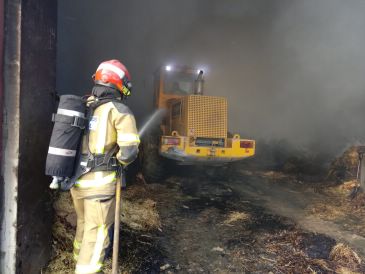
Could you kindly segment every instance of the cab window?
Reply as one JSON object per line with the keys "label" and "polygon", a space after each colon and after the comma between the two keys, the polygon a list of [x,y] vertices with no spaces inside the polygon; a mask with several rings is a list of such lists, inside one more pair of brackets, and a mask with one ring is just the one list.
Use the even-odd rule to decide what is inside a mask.
{"label": "cab window", "polygon": [[171,71],[164,74],[164,93],[168,94],[185,95],[193,94],[195,75],[181,72],[177,72]]}

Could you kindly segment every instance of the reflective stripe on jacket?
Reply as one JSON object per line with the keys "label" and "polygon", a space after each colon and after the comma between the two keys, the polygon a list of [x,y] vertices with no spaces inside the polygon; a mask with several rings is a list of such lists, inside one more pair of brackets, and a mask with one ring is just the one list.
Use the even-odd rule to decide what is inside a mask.
{"label": "reflective stripe on jacket", "polygon": [[[137,156],[138,153],[139,137],[134,116],[127,106],[120,102],[113,102],[115,101],[103,104],[95,109],[89,123],[89,140],[88,145],[86,136],[83,138],[82,153],[87,155],[88,151],[87,144],[91,153],[96,154],[105,154],[118,144],[119,150],[117,154],[117,158],[123,165],[127,165],[133,161]],[[82,188],[98,187],[115,182],[116,180],[116,172],[112,171],[98,171],[96,172],[90,172],[80,177],[76,182],[75,186]]]}

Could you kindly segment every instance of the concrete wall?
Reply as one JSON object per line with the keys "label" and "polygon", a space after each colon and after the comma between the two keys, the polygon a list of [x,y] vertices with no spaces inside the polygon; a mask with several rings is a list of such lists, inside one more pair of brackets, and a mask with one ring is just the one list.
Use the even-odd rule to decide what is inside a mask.
{"label": "concrete wall", "polygon": [[[0,110],[2,110],[3,104],[3,63],[4,43],[4,0],[0,0],[0,14],[3,16],[0,16]],[[2,111],[0,111],[0,125],[2,124],[3,117],[2,115]],[[2,141],[0,137],[0,156],[2,152]],[[2,136],[2,127],[1,125],[0,128],[0,136]]]}
{"label": "concrete wall", "polygon": [[21,9],[19,1],[5,2],[5,33],[3,75],[6,80],[3,87],[4,103],[2,128],[3,132],[2,164],[1,167],[2,182],[0,185],[2,189],[1,208],[1,239],[0,273],[15,273],[16,257],[16,244],[17,200],[18,172],[19,148],[19,104],[20,82],[20,25]]}
{"label": "concrete wall", "polygon": [[21,68],[20,125],[20,146],[18,200],[18,232],[17,236],[18,250],[17,260],[18,270],[22,273],[39,273],[39,266],[47,262],[50,253],[51,225],[52,219],[48,188],[49,179],[44,174],[44,166],[52,124],[50,118],[55,106],[54,101],[54,95],[56,79],[55,71],[56,59],[56,43],[57,1],[50,1],[27,0],[22,2]]}
{"label": "concrete wall", "polygon": [[[2,125],[3,117],[2,113],[3,105],[3,70],[4,50],[4,4],[4,0],[0,0],[0,14],[3,16],[0,16],[0,136],[2,136]],[[0,155],[2,155],[2,138],[0,138]],[[0,197],[3,197],[2,188],[0,188]],[[4,219],[3,218],[1,210],[0,211],[0,220]],[[1,157],[0,159],[0,166],[1,164]]]}
{"label": "concrete wall", "polygon": [[[55,104],[54,95],[55,86],[56,42],[57,1],[22,0],[6,1],[5,18],[6,30],[5,37],[5,56],[4,71],[6,82],[4,86],[5,97],[3,147],[4,148],[2,173],[4,177],[3,187],[4,191],[2,211],[4,212],[1,235],[1,273],[39,273],[41,268],[49,259],[51,247],[51,238],[52,210],[48,188],[49,179],[44,174],[44,166],[52,124],[50,120]],[[16,234],[13,240],[14,229]],[[17,251],[14,255],[14,246]]]}

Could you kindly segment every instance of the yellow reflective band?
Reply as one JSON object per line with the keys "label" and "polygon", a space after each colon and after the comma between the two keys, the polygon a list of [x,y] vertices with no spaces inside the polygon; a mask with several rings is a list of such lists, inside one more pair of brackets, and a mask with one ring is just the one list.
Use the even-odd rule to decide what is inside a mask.
{"label": "yellow reflective band", "polygon": [[137,143],[140,143],[140,139],[138,134],[128,133],[124,133],[122,134],[118,134],[118,142]]}
{"label": "yellow reflective band", "polygon": [[119,160],[120,162],[123,166],[127,166],[129,163],[122,161]]}
{"label": "yellow reflective band", "polygon": [[80,249],[80,246],[81,242],[79,242],[75,239],[73,243],[73,247],[76,249]]}
{"label": "yellow reflective band", "polygon": [[114,105],[111,103],[107,103],[102,111],[103,111],[101,115],[100,120],[98,124],[98,128],[96,129],[97,133],[96,150],[95,152],[99,154],[103,154],[105,149],[106,136],[107,132],[108,119],[110,110],[112,109]]}
{"label": "yellow reflective band", "polygon": [[94,248],[93,256],[92,256],[90,264],[93,265],[98,264],[98,263],[100,260],[101,254],[103,250],[105,240],[108,234],[107,231],[106,226],[105,224],[98,226],[97,236]]}
{"label": "yellow reflective band", "polygon": [[77,254],[74,250],[73,255],[73,259],[77,262],[79,255],[80,254]]}
{"label": "yellow reflective band", "polygon": [[100,271],[103,265],[100,263],[93,265],[76,265],[75,273],[78,274],[88,274],[98,272]]}
{"label": "yellow reflective band", "polygon": [[92,180],[83,180],[83,179],[76,181],[75,186],[77,187],[84,188],[99,187],[107,184],[112,183],[116,181],[116,172],[111,173],[111,174],[104,177],[99,178]]}

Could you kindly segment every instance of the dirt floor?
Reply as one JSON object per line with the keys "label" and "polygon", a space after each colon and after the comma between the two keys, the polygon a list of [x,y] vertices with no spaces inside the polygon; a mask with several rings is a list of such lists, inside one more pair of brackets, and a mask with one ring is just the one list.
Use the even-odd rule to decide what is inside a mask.
{"label": "dirt floor", "polygon": [[[146,184],[140,181],[128,187],[123,196],[122,212],[120,269],[121,273],[307,273],[365,273],[365,247],[364,243],[365,231],[364,207],[365,201],[362,195],[351,201],[347,198],[351,183],[319,189],[316,184],[300,181],[296,177],[278,172],[255,172],[241,171],[223,180],[213,180],[204,176],[179,176],[171,177],[159,184]],[[56,198],[55,207],[57,214],[54,230],[54,250],[53,259],[43,273],[72,273],[74,265],[72,258],[72,244],[75,222],[75,218],[68,192],[62,194]],[[105,273],[110,273],[110,257],[105,264]]]}
{"label": "dirt floor", "polygon": [[[345,273],[365,273],[365,193],[360,193],[354,197],[350,195],[356,184],[357,158],[356,148],[352,147],[331,163],[327,169],[317,168],[313,157],[282,157],[280,166],[267,165],[266,169],[258,168],[256,163],[235,166],[226,177],[208,176],[199,169],[183,168],[163,182],[146,184],[142,176],[137,176],[136,181],[123,192],[122,203],[120,247],[120,273]],[[55,219],[53,230],[53,250],[52,259],[42,273],[73,273],[72,244],[75,229],[76,219],[69,193],[56,193],[54,197]],[[105,262],[104,273],[111,273],[110,255]],[[264,161],[259,157],[257,163]]]}

